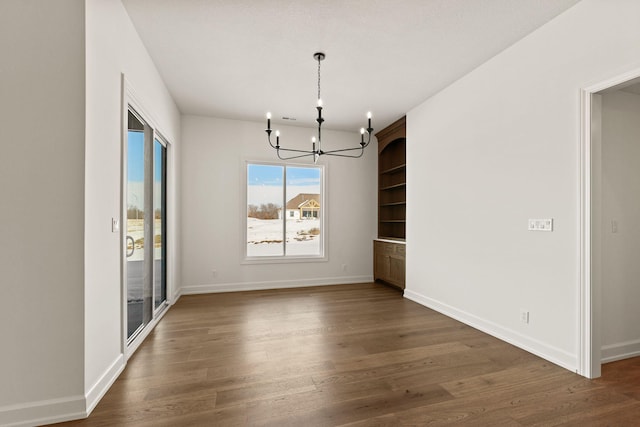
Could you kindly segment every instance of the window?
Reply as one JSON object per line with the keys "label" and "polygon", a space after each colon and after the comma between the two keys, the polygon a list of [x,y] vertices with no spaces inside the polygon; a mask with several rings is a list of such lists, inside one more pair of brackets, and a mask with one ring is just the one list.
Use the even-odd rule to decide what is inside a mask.
{"label": "window", "polygon": [[246,174],[247,181],[246,220],[246,258],[320,258],[324,256],[323,215],[323,166],[307,166],[264,163],[247,163]]}

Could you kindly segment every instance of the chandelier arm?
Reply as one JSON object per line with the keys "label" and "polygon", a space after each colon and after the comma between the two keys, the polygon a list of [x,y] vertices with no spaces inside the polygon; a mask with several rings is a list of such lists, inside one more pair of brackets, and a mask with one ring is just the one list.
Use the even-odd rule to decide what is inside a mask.
{"label": "chandelier arm", "polygon": [[322,152],[322,154],[328,154],[340,152],[351,151],[360,150],[364,147],[360,146],[357,146],[359,147],[354,147],[348,148],[338,149],[326,151]]}
{"label": "chandelier arm", "polygon": [[[279,151],[283,149],[281,149],[277,151],[277,155],[280,160],[288,160],[300,158],[309,156],[313,156],[314,153],[309,152],[305,152],[305,154],[294,156],[287,157],[283,157],[281,156]],[[292,150],[288,150],[286,151],[290,151]]]}
{"label": "chandelier arm", "polygon": [[326,152],[322,154],[327,155],[328,155],[340,157],[357,158],[361,158],[364,153],[364,149],[362,149],[360,153],[361,154],[356,155],[340,154],[338,154],[334,152]]}
{"label": "chandelier arm", "polygon": [[[368,146],[371,141],[371,132],[369,132],[367,141],[364,143],[361,142],[359,147],[355,147],[342,149],[332,150],[323,152],[322,154],[329,154],[339,152],[350,151],[359,150],[363,150]],[[371,131],[373,130],[372,128]]]}
{"label": "chandelier arm", "polygon": [[371,128],[369,128],[368,131],[368,138],[365,144],[363,146],[361,143],[361,145],[363,149],[367,147],[371,141],[371,137],[373,129]]}
{"label": "chandelier arm", "polygon": [[360,147],[347,148],[343,149],[339,149],[327,151],[322,152],[321,154],[326,155],[334,155],[334,153],[348,152],[349,151],[363,150],[365,148],[360,146]]}
{"label": "chandelier arm", "polygon": [[[291,149],[280,147],[279,146],[278,150],[289,152],[305,153],[309,155],[315,154],[314,153],[314,151],[306,150]],[[317,151],[316,154],[318,153]]]}
{"label": "chandelier arm", "polygon": [[273,145],[273,143],[271,141],[270,137],[271,133],[269,132],[267,132],[268,136],[268,141],[271,147],[275,149],[278,149],[277,146]]}

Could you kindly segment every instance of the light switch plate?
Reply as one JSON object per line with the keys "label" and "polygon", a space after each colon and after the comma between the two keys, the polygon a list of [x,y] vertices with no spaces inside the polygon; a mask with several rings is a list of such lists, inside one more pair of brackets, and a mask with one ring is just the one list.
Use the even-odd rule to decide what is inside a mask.
{"label": "light switch plate", "polygon": [[528,231],[553,231],[553,218],[549,218],[545,219],[528,219]]}
{"label": "light switch plate", "polygon": [[116,218],[112,218],[112,233],[118,233],[120,229],[120,223],[119,219]]}

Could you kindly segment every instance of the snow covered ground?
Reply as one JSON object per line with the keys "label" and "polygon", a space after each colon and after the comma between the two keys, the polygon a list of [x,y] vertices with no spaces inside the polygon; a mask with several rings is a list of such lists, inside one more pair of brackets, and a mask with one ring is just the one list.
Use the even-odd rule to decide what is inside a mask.
{"label": "snow covered ground", "polygon": [[[128,261],[138,261],[144,259],[144,250],[143,246],[144,236],[144,219],[128,219],[126,223],[127,229],[127,251],[129,255],[127,258]],[[154,255],[155,259],[160,259],[162,255],[161,240],[162,242],[161,236],[154,236]],[[154,219],[154,234],[160,234],[161,230],[161,219]],[[130,238],[131,237],[135,243],[133,246]]]}
{"label": "snow covered ground", "polygon": [[[282,233],[282,219],[262,220],[254,218],[247,218],[247,256],[278,256],[283,254]],[[292,219],[286,221],[287,233],[287,255],[320,255],[320,234],[311,234],[313,229],[320,230],[320,219],[310,219],[296,220]],[[133,248],[133,254],[128,257],[126,261],[138,261],[143,259],[144,251],[140,241],[144,237],[143,226],[143,220],[128,220],[127,227],[127,236],[131,236],[136,243],[134,247],[131,246],[131,240],[127,241],[129,254]],[[161,259],[161,245],[156,243],[154,250],[156,259]],[[160,230],[160,221],[156,219],[155,230]]]}
{"label": "snow covered ground", "polygon": [[[264,220],[253,218],[247,218],[247,256],[277,256],[283,254],[282,231],[282,219]],[[286,222],[286,231],[287,255],[320,255],[320,240],[319,235],[311,234],[313,229],[320,230],[320,219],[288,220]]]}

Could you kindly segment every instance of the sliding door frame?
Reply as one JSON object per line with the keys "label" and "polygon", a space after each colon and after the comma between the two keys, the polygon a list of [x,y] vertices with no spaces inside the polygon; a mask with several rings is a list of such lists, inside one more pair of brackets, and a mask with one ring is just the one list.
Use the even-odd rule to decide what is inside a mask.
{"label": "sliding door frame", "polygon": [[[149,164],[153,175],[153,154],[154,144],[157,139],[166,148],[165,174],[164,178],[167,198],[169,193],[171,148],[171,142],[159,131],[158,123],[145,107],[128,82],[124,74],[122,74],[121,113],[121,215],[120,225],[122,224],[120,237],[121,241],[121,332],[121,350],[126,362],[129,359],[167,311],[168,306],[172,303],[170,299],[172,285],[169,272],[172,265],[169,258],[170,248],[165,247],[164,252],[166,269],[165,274],[165,299],[159,306],[155,307],[153,275],[153,267],[151,281],[151,318],[148,323],[144,324],[142,330],[137,333],[129,341],[127,326],[128,321],[127,304],[127,246],[126,231],[127,207],[128,129],[128,114],[130,110],[144,122],[151,130],[150,141],[152,158]],[[153,266],[153,244],[145,244],[145,268],[148,268],[146,259],[151,255],[151,266]],[[169,221],[164,217],[163,245],[166,245],[169,228]],[[169,204],[165,198],[165,217],[169,209]],[[145,241],[149,233],[145,229]],[[154,196],[145,194],[145,198]],[[153,187],[153,178],[150,185]],[[153,206],[153,198],[150,205]]]}

